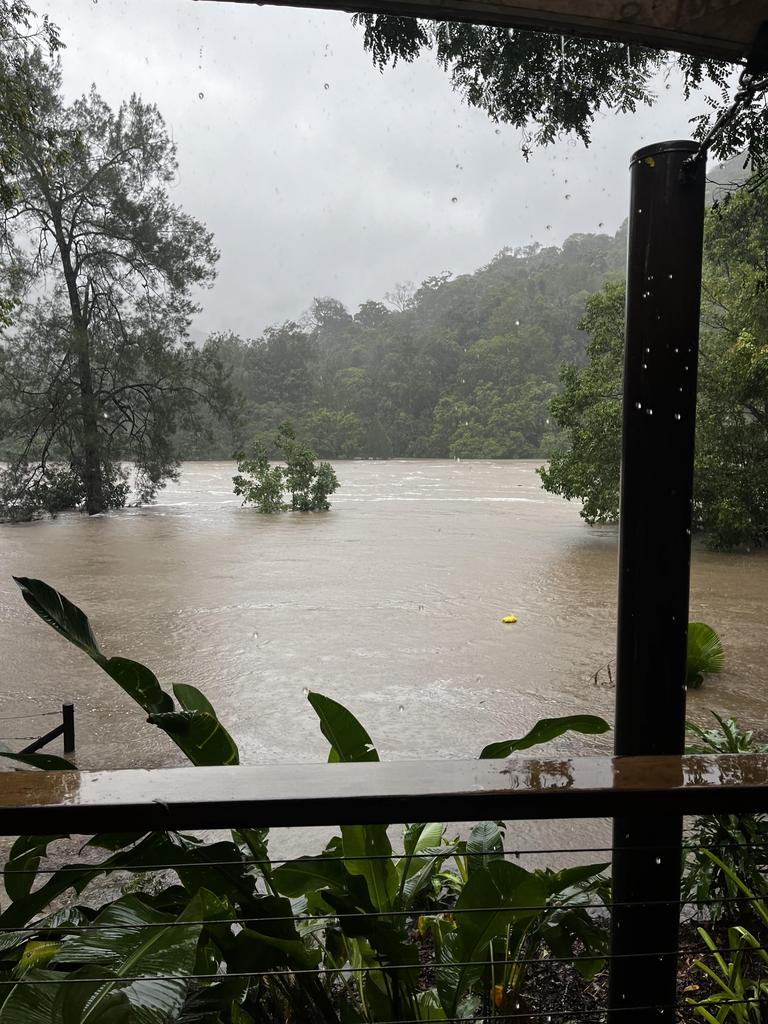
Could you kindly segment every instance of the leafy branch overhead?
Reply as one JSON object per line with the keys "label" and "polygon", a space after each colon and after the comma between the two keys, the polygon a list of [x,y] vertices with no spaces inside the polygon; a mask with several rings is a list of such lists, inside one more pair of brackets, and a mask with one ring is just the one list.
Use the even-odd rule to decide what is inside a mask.
{"label": "leafy branch overhead", "polygon": [[[418,19],[381,14],[355,14],[352,20],[364,30],[364,46],[379,69],[415,59],[424,51],[433,51],[440,66],[449,74],[452,87],[470,105],[485,110],[494,122],[511,124],[523,131],[522,152],[527,156],[533,147],[551,144],[561,135],[573,134],[589,145],[594,119],[603,110],[635,111],[640,105],[654,106],[671,88],[679,88],[687,101],[700,95],[700,112],[692,115],[696,137],[702,139],[732,103],[735,66],[727,62],[669,53],[646,47],[527,30]],[[768,109],[763,101],[768,90],[767,78],[748,105],[711,141],[711,154],[722,161],[745,151],[757,166],[768,162]]]}

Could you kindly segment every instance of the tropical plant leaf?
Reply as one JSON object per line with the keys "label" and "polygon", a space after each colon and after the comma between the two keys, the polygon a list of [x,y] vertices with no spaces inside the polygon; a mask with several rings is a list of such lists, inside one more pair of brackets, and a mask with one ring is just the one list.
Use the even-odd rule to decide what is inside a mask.
{"label": "tropical plant leaf", "polygon": [[237,746],[228,732],[216,717],[206,712],[196,711],[175,711],[149,715],[148,721],[165,731],[196,766],[235,765],[239,763],[239,754]]}
{"label": "tropical plant leaf", "polygon": [[349,876],[344,864],[337,859],[322,856],[305,857],[286,862],[274,870],[271,877],[272,883],[279,892],[288,897],[294,898],[329,887],[344,889]]}
{"label": "tropical plant leaf", "polygon": [[568,732],[575,732],[592,735],[606,733],[610,728],[609,724],[603,719],[597,716],[585,715],[576,715],[550,719],[543,719],[537,722],[527,734],[521,738],[492,743],[483,748],[479,756],[480,759],[505,758],[515,752],[527,749],[536,745],[548,742]]}
{"label": "tropical plant leaf", "polygon": [[[45,970],[31,970],[24,978],[24,984],[14,985],[0,1011],[0,1024],[61,1024],[60,1015],[54,1016],[54,1003],[58,985],[50,984],[61,979],[60,972]],[[38,985],[33,982],[44,982]]]}
{"label": "tropical plant leaf", "polygon": [[341,762],[379,761],[379,756],[368,733],[353,714],[344,706],[330,698],[315,692],[310,692],[307,699],[320,719],[321,731],[331,746],[329,761]]}
{"label": "tropical plant leaf", "polygon": [[542,880],[521,867],[503,859],[490,861],[485,870],[474,872],[469,878],[457,902],[456,929],[447,935],[441,952],[437,989],[442,1007],[449,1018],[456,1017],[459,1003],[471,983],[479,978],[483,969],[481,965],[489,960],[489,943],[514,922],[522,923],[533,918],[540,912],[536,909],[545,906],[547,893]]}
{"label": "tropical plant leaf", "polygon": [[724,664],[724,652],[721,639],[713,629],[704,623],[694,622],[688,624],[687,646],[686,685],[691,688],[700,688],[705,675],[721,672]]}
{"label": "tropical plant leaf", "polygon": [[102,667],[147,714],[170,712],[174,710],[174,703],[170,695],[163,691],[154,673],[141,663],[120,657],[113,657],[104,662]]}
{"label": "tropical plant leaf", "polygon": [[[202,894],[197,894],[178,918],[157,911],[135,896],[126,896],[110,904],[94,920],[94,928],[64,940],[53,962],[87,965],[87,972],[76,975],[83,979],[79,985],[65,984],[59,987],[54,1006],[60,1012],[63,1024],[106,1024],[114,1019],[139,1020],[144,1024],[167,1024],[180,1014],[193,968],[202,926],[199,922],[204,911]],[[142,980],[127,980],[140,975]]]}
{"label": "tropical plant leaf", "polygon": [[487,867],[491,860],[503,857],[503,835],[498,823],[491,821],[483,821],[475,824],[471,830],[465,847],[468,871],[472,872]]}
{"label": "tropical plant leaf", "polygon": [[344,862],[346,869],[351,875],[362,876],[365,880],[371,902],[376,910],[390,910],[399,887],[399,880],[392,858],[392,849],[385,825],[353,825],[342,827],[343,853],[346,858],[351,858]]}
{"label": "tropical plant leaf", "polygon": [[192,712],[197,711],[209,714],[214,717],[217,717],[214,708],[202,692],[194,686],[187,684],[173,684],[173,692],[183,710]]}
{"label": "tropical plant leaf", "polygon": [[22,577],[12,577],[21,590],[23,598],[29,606],[39,617],[76,646],[100,663],[105,660],[99,648],[87,617],[80,609],[61,594],[47,584],[40,580]]}
{"label": "tropical plant leaf", "polygon": [[48,846],[55,841],[70,838],[65,833],[51,836],[28,835],[20,837],[13,843],[4,867],[4,883],[7,894],[12,901],[20,900],[27,896],[32,888],[41,859],[47,856]]}

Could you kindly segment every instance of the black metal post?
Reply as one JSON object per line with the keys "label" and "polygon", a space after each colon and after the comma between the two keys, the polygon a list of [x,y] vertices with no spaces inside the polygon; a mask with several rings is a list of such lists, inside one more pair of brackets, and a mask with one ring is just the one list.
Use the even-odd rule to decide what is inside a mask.
{"label": "black metal post", "polygon": [[[643,148],[632,157],[627,288],[620,521],[615,754],[620,755],[675,755],[684,749],[685,690],[695,418],[705,174],[705,160],[690,160],[698,145],[687,141],[671,141]],[[609,988],[609,1020],[614,1024],[635,1024],[673,1020],[676,990],[682,827],[681,817],[660,814],[650,805],[646,817],[614,818],[612,953]]]}
{"label": "black metal post", "polygon": [[65,754],[72,753],[75,751],[75,729],[74,704],[65,702],[62,706],[63,732],[63,750]]}

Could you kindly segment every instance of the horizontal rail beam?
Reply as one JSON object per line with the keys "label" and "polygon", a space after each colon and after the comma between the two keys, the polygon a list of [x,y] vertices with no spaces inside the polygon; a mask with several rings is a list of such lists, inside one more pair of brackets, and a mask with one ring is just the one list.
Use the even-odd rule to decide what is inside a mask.
{"label": "horizontal rail beam", "polygon": [[[268,0],[270,5],[298,7],[469,22],[558,33],[569,33],[735,61],[746,57],[765,17],[764,0],[719,0],[715,3],[698,0],[645,0],[629,3],[588,2],[584,0]],[[217,2],[261,3],[265,0],[213,0]]]}
{"label": "horizontal rail beam", "polygon": [[490,819],[517,820],[608,817],[634,815],[729,813],[768,811],[768,754],[713,756],[479,760],[183,768],[97,772],[5,772],[0,790],[0,835],[179,829],[391,823],[432,820],[466,821]]}

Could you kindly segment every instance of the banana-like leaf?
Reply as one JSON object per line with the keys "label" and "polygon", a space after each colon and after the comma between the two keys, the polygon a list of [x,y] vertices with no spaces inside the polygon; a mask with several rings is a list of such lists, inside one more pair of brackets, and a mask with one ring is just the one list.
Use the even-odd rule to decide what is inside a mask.
{"label": "banana-like leaf", "polygon": [[102,667],[121,687],[148,715],[174,711],[174,701],[161,687],[154,673],[142,664],[125,658],[113,657],[104,662]]}
{"label": "banana-like leaf", "polygon": [[336,859],[321,856],[314,857],[304,857],[285,862],[272,873],[271,880],[276,889],[286,897],[295,898],[329,887],[343,890],[349,878],[347,871],[342,863]]}
{"label": "banana-like leaf", "polygon": [[14,970],[14,977],[21,978],[34,969],[45,968],[59,949],[60,942],[55,940],[29,940],[26,945],[22,954]]}
{"label": "banana-like leaf", "polygon": [[548,742],[568,732],[575,732],[592,735],[605,733],[611,728],[606,721],[598,716],[584,715],[578,715],[549,719],[543,719],[536,723],[523,738],[496,742],[486,746],[479,755],[479,759],[504,758],[508,757],[514,752],[527,749],[536,745]]}
{"label": "banana-like leaf", "polygon": [[494,821],[482,821],[474,824],[466,843],[467,866],[469,873],[485,868],[493,860],[503,857],[503,836],[499,825]]}
{"label": "banana-like leaf", "polygon": [[700,688],[705,674],[721,672],[724,664],[724,652],[721,639],[711,627],[703,623],[697,622],[688,623],[687,644],[686,684],[689,688]]}
{"label": "banana-like leaf", "polygon": [[99,648],[86,615],[66,598],[41,580],[22,577],[12,577],[20,588],[24,600],[40,618],[76,646],[100,663],[105,660]]}
{"label": "banana-like leaf", "polygon": [[65,759],[55,755],[35,753],[26,754],[4,751],[0,751],[0,757],[1,757],[42,770],[78,771],[77,766]]}
{"label": "banana-like leaf", "polygon": [[[14,986],[0,1009],[0,1024],[61,1024],[60,1016],[54,1017],[54,1004],[57,986],[49,983],[60,980],[61,976],[58,972],[38,969],[30,971],[24,978],[25,984]],[[34,982],[44,982],[36,986]]]}
{"label": "banana-like leaf", "polygon": [[315,692],[309,692],[308,699],[319,718],[323,734],[331,746],[329,761],[337,762],[379,761],[379,756],[368,733],[353,714],[341,704],[325,696]]}
{"label": "banana-like leaf", "polygon": [[471,874],[457,902],[456,929],[447,935],[440,956],[440,968],[437,985],[441,1004],[448,1018],[457,1017],[459,1004],[469,985],[480,978],[484,969],[482,965],[489,960],[489,947],[492,940],[503,933],[509,924],[525,922],[536,916],[540,911],[527,908],[544,906],[546,902],[546,887],[536,875],[506,860],[492,860],[485,870]]}
{"label": "banana-like leaf", "polygon": [[392,850],[385,825],[353,825],[341,827],[344,856],[351,859],[345,860],[345,867],[350,874],[361,876],[365,879],[370,899],[375,909],[379,911],[392,909],[394,898],[398,891],[399,881],[396,869],[392,859]]}
{"label": "banana-like leaf", "polygon": [[65,834],[50,836],[29,835],[20,837],[13,843],[3,870],[5,890],[12,901],[23,899],[31,891],[41,859],[47,856],[48,846],[55,841],[70,838]]}
{"label": "banana-like leaf", "polygon": [[[180,1015],[188,985],[187,977],[192,973],[202,926],[198,923],[205,912],[202,894],[198,893],[179,917],[159,913],[135,896],[126,896],[110,904],[93,922],[98,927],[64,940],[53,962],[64,964],[82,964],[86,967],[81,984],[59,986],[53,1010],[58,1010],[63,1024],[105,1024],[121,1017],[129,1009],[125,1021],[140,1021],[144,1024],[168,1024]],[[141,975],[142,980],[127,980]]]}
{"label": "banana-like leaf", "polygon": [[[195,765],[239,764],[238,750],[231,736],[219,721],[211,704],[195,687],[178,684],[174,689],[182,709],[178,711],[171,695],[163,690],[154,674],[143,664],[121,657],[106,658],[99,648],[88,619],[83,611],[43,581],[22,577],[14,577],[27,604],[49,625],[92,658],[149,716],[149,722],[163,729]],[[36,762],[28,761],[34,767],[70,769],[69,763],[39,760],[51,755],[29,755],[37,758]],[[17,761],[27,755],[15,755]]]}
{"label": "banana-like leaf", "polygon": [[228,732],[216,717],[206,712],[196,711],[174,711],[150,715],[148,721],[164,730],[196,766],[235,765],[239,763],[239,753],[236,745]]}

